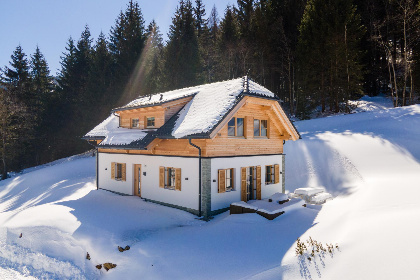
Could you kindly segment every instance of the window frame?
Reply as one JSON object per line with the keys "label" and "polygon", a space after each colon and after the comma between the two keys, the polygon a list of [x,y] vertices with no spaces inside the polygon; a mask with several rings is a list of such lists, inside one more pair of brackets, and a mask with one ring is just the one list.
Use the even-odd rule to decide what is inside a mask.
{"label": "window frame", "polygon": [[175,190],[176,184],[176,172],[175,168],[171,167],[164,167],[164,188],[167,189]]}
{"label": "window frame", "polygon": [[[228,131],[227,130],[228,136],[229,137],[244,137],[245,135],[245,118],[232,117],[230,121],[229,121],[227,125]],[[242,121],[242,135],[238,135],[238,119],[241,119]],[[234,135],[230,135],[229,132],[229,128],[233,128],[232,127],[234,128]],[[234,123],[234,125],[230,125],[233,119]]]}
{"label": "window frame", "polygon": [[[268,120],[266,119],[254,119],[253,124],[253,135],[254,137],[263,138],[268,138],[269,131],[268,126]],[[256,135],[256,131],[255,127],[256,125],[256,121],[258,121],[258,135]],[[264,130],[262,124],[264,121],[265,125]],[[265,130],[265,135],[262,135],[262,131]]]}
{"label": "window frame", "polygon": [[[139,128],[140,126],[139,118],[132,118],[131,121],[130,127],[133,128]],[[137,123],[137,124],[135,127],[134,124],[135,120]]]}
{"label": "window frame", "polygon": [[[153,116],[149,117],[146,117],[146,128],[155,128],[156,126],[156,118]],[[153,118],[153,125],[149,125],[149,120],[151,121]]]}
{"label": "window frame", "polygon": [[[235,185],[235,168],[228,168],[226,169],[219,169],[218,172],[218,193],[222,193],[234,191],[236,190]],[[221,183],[220,176],[220,172],[223,172],[224,174],[224,182],[223,186],[224,188],[225,189],[221,190],[222,181]],[[228,189],[228,182],[230,187]],[[229,172],[229,177],[228,175]]]}
{"label": "window frame", "polygon": [[[225,169],[225,192],[235,191],[234,182],[234,168],[227,168],[229,169]],[[230,188],[227,187],[228,179],[230,182]],[[230,178],[228,178],[228,171],[230,171]]]}
{"label": "window frame", "polygon": [[118,181],[126,181],[126,163],[111,162],[111,179]]}
{"label": "window frame", "polygon": [[159,169],[159,187],[162,188],[170,190],[181,191],[181,168],[169,167],[160,166]]}
{"label": "window frame", "polygon": [[[266,165],[265,168],[265,185],[275,184],[275,165],[273,164],[271,165]],[[269,167],[271,170],[271,172],[268,171]],[[270,180],[267,180],[269,176],[270,176]]]}

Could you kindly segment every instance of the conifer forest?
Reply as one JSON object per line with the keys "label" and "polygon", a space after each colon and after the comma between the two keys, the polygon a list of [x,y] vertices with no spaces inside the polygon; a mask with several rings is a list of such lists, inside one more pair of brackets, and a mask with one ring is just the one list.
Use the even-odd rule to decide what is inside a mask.
{"label": "conifer forest", "polygon": [[395,107],[419,103],[420,75],[420,0],[237,0],[236,4],[219,11],[214,7],[208,15],[202,0],[180,0],[174,13],[166,42],[155,21],[145,22],[140,3],[128,0],[125,10],[120,11],[111,30],[93,39],[87,24],[79,38],[69,38],[60,58],[61,69],[56,76],[52,75],[41,49],[37,47],[33,54],[27,54],[19,44],[10,57],[9,65],[0,65],[0,167],[2,178],[7,178],[7,172],[20,170],[85,151],[92,147],[80,138],[109,115],[112,108],[123,105],[139,96],[240,77],[246,75],[276,94],[287,112],[298,119],[309,119],[316,110],[318,115],[351,112],[347,100],[355,100],[366,94],[372,96],[381,94],[391,97]]}

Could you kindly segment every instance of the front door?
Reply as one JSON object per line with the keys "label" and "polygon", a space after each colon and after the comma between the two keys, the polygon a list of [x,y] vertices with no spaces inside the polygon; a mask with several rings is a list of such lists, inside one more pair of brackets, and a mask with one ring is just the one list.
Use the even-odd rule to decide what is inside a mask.
{"label": "front door", "polygon": [[245,201],[254,200],[260,200],[261,198],[261,167],[259,166],[253,166],[249,167],[245,167],[241,168],[241,181],[242,179],[241,188],[241,200],[247,202]]}
{"label": "front door", "polygon": [[255,171],[255,167],[247,167],[246,170],[246,176],[247,180],[246,181],[247,197],[247,201],[251,200],[255,200],[256,196],[256,185],[255,178],[256,180]]}
{"label": "front door", "polygon": [[134,181],[133,179],[134,185],[134,195],[141,197],[141,164],[134,164]]}

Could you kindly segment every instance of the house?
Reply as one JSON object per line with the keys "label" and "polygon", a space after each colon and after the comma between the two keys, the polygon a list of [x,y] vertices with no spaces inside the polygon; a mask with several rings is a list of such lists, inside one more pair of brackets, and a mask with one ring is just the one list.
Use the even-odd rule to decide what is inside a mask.
{"label": "house", "polygon": [[97,187],[123,194],[139,196],[149,201],[185,210],[200,216],[208,217],[226,211],[232,202],[265,198],[277,192],[285,192],[285,157],[283,147],[285,141],[299,139],[300,135],[287,117],[274,94],[260,85],[245,77],[232,80],[208,84],[141,97],[121,107],[113,109],[110,116],[82,138],[97,146]]}

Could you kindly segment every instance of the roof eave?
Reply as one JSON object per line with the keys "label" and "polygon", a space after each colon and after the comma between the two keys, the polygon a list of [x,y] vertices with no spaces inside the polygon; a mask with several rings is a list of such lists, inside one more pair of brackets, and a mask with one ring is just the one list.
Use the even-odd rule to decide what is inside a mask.
{"label": "roof eave", "polygon": [[187,95],[180,97],[156,103],[144,105],[135,106],[125,107],[121,107],[115,108],[111,110],[111,113],[122,111],[131,110],[135,109],[152,107],[159,106],[166,103],[175,101],[186,98],[195,96],[198,93],[192,93],[194,94]]}

